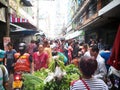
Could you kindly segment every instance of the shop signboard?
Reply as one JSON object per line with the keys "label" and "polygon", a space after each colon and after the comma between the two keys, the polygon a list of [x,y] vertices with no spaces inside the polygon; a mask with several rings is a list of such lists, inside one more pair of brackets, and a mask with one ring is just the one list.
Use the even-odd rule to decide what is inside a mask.
{"label": "shop signboard", "polygon": [[26,21],[33,25],[36,26],[37,23],[36,23],[32,17],[21,8],[19,8],[18,11],[20,15],[21,16],[25,18],[25,19],[29,21]]}
{"label": "shop signboard", "polygon": [[5,22],[6,22],[5,15],[5,8],[0,8],[0,21]]}
{"label": "shop signboard", "polygon": [[10,37],[3,37],[4,50],[7,50],[7,45],[9,41],[10,43]]}

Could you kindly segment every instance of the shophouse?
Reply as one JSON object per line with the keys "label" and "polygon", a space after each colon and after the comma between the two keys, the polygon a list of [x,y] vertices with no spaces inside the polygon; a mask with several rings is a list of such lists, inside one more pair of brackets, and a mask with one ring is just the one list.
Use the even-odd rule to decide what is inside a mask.
{"label": "shophouse", "polygon": [[105,44],[109,44],[112,45],[118,28],[118,26],[120,23],[120,0],[71,0],[74,1],[77,3],[78,7],[75,11],[74,16],[73,14],[72,19],[70,23],[67,27],[71,26],[72,24],[72,29],[70,30],[78,31],[83,30],[85,33],[85,41],[88,42],[90,37],[92,37],[97,40],[100,40],[98,39],[102,38]]}

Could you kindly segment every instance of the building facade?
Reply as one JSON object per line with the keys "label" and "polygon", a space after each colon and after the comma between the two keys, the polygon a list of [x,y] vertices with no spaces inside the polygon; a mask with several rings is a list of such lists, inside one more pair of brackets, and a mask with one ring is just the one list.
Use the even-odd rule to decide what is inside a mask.
{"label": "building facade", "polygon": [[74,0],[72,1],[79,2],[77,5],[78,5],[77,9],[72,17],[70,24],[66,27],[72,26],[72,29],[70,30],[74,30],[74,32],[77,30],[83,30],[85,33],[85,41],[88,42],[90,37],[92,37],[97,40],[99,40],[101,38],[103,39],[104,43],[112,45],[117,31],[118,26],[120,22],[120,15],[119,17],[120,11],[120,0]]}
{"label": "building facade", "polygon": [[[19,41],[22,41],[25,37],[28,38],[31,34],[35,33],[37,29],[36,24],[34,13],[32,9],[32,0],[0,0],[0,4],[1,6],[0,10],[2,11],[2,14],[0,15],[2,18],[0,22],[1,23],[0,26],[1,30],[0,33],[3,33],[0,35],[1,39],[0,37],[1,41],[0,39],[1,48],[3,48],[4,41],[3,40],[4,37],[9,37],[13,43],[15,43]],[[18,37],[22,36],[21,37],[21,38]]]}
{"label": "building facade", "polygon": [[9,34],[8,29],[8,13],[7,15],[8,11],[8,4],[7,0],[0,0],[0,49],[3,49],[4,48],[3,43],[3,37],[8,36],[8,32]]}

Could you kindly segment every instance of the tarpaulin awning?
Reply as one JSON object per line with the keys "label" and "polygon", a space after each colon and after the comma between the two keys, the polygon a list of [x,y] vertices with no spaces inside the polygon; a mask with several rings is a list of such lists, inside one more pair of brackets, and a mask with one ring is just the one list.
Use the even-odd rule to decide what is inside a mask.
{"label": "tarpaulin awning", "polygon": [[14,34],[26,34],[26,35],[38,33],[38,31],[29,29],[19,29],[17,30],[11,30],[11,33]]}
{"label": "tarpaulin awning", "polygon": [[108,64],[112,66],[118,70],[120,70],[120,24],[116,35],[116,37],[113,45],[112,52],[112,53],[109,60],[108,59]]}
{"label": "tarpaulin awning", "polygon": [[84,32],[82,31],[75,31],[75,32],[68,34],[65,38],[66,40],[74,38],[82,34]]}

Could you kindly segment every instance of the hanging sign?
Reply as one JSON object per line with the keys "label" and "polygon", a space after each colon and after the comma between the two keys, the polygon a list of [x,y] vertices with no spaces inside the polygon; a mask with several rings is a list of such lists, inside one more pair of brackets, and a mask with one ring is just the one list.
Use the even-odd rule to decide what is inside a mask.
{"label": "hanging sign", "polygon": [[3,37],[4,50],[8,50],[7,47],[8,42],[12,41],[10,39],[10,37]]}

